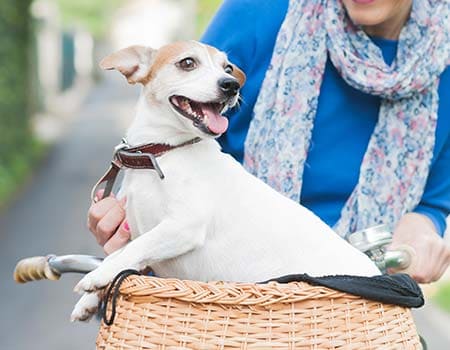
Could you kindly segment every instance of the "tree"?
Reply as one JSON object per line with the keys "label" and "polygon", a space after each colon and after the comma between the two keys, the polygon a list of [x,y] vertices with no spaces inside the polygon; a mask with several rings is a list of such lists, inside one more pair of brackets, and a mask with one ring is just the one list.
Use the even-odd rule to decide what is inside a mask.
{"label": "tree", "polygon": [[32,0],[1,0],[0,5],[0,200],[6,195],[13,183],[18,180],[28,167],[30,154],[33,154],[33,141],[30,126],[29,109],[29,80],[30,74],[28,56],[30,33],[30,22],[29,7]]}

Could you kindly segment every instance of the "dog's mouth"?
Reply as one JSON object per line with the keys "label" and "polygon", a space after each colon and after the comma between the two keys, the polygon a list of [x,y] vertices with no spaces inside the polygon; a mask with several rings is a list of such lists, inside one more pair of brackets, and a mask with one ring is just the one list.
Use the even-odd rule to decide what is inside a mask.
{"label": "dog's mouth", "polygon": [[214,136],[218,136],[224,133],[228,127],[228,119],[221,115],[226,106],[226,102],[220,102],[214,101],[205,103],[194,101],[184,96],[174,95],[168,99],[176,111],[183,116],[193,121],[193,125],[205,133]]}

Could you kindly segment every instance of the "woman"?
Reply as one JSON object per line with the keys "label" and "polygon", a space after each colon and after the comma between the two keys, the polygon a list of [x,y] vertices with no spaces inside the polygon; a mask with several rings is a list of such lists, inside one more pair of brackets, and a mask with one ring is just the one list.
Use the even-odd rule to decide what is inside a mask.
{"label": "woman", "polygon": [[[434,0],[322,0],[318,1],[294,0],[226,0],[202,40],[228,53],[230,59],[247,73],[247,83],[242,92],[243,100],[241,108],[230,116],[230,128],[220,140],[224,150],[243,162],[247,169],[281,192],[309,208],[342,235],[383,222],[395,226],[392,248],[405,244],[414,248],[417,255],[409,273],[419,282],[430,282],[439,279],[450,263],[450,251],[441,239],[446,227],[445,219],[450,211],[450,87],[450,72],[445,68],[450,62],[450,4]],[[109,197],[92,206],[89,213],[89,227],[108,254],[129,240],[128,226],[124,218],[123,204]]]}

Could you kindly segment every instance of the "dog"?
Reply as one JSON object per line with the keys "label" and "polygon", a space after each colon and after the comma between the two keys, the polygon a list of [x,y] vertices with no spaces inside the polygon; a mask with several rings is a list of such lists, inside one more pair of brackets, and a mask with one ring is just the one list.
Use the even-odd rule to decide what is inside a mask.
{"label": "dog", "polygon": [[72,312],[72,320],[88,320],[99,305],[97,291],[105,287],[122,270],[151,268],[157,276],[204,281],[219,280],[247,282],[259,282],[290,274],[306,273],[312,276],[337,275],[373,276],[381,273],[367,256],[355,249],[308,209],[278,193],[260,180],[250,174],[232,157],[222,152],[216,138],[225,132],[229,121],[222,115],[238,103],[239,92],[245,81],[245,74],[235,65],[229,62],[225,54],[214,48],[194,41],[172,43],[157,50],[146,47],[133,46],[111,54],[100,63],[101,68],[120,71],[131,84],[139,83],[143,86],[135,118],[128,130],[126,138],[131,146],[149,143],[180,145],[196,137],[202,140],[172,150],[159,157],[158,162],[166,178],[162,180],[154,170],[142,170],[126,169],[119,197],[127,196],[126,212],[133,239],[123,248],[107,257],[99,267],[85,276],[75,287],[76,292],[85,293]]}

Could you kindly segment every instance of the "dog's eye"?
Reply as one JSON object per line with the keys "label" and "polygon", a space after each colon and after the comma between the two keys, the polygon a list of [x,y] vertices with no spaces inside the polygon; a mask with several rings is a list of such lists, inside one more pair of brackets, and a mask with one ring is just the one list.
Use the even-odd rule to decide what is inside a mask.
{"label": "dog's eye", "polygon": [[233,72],[233,66],[229,64],[230,65],[226,65],[224,69],[224,71],[228,74],[232,74]]}
{"label": "dog's eye", "polygon": [[196,68],[197,67],[197,63],[194,58],[188,57],[187,57],[178,62],[177,65],[180,68],[186,71],[190,71]]}

